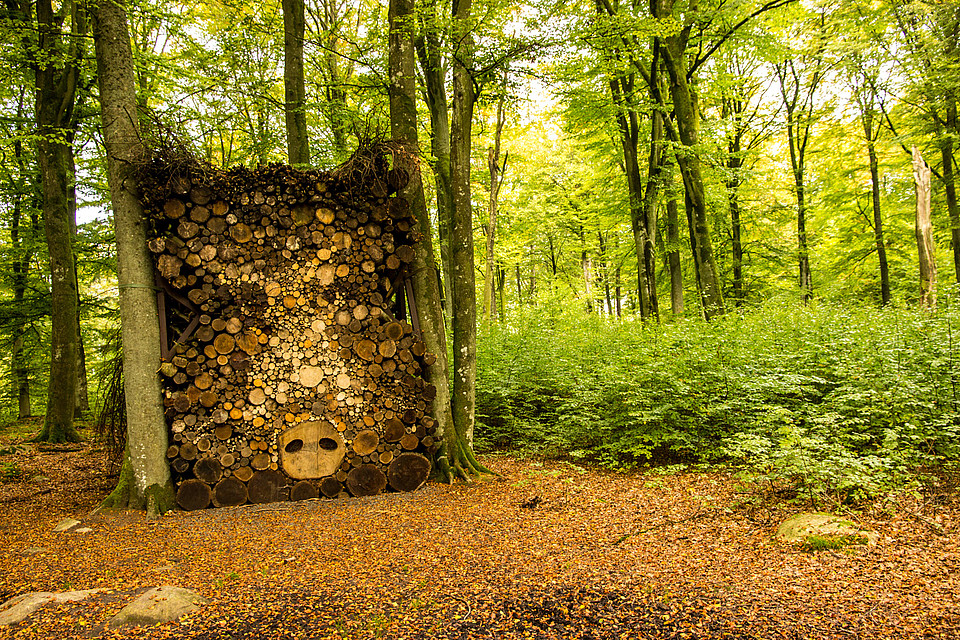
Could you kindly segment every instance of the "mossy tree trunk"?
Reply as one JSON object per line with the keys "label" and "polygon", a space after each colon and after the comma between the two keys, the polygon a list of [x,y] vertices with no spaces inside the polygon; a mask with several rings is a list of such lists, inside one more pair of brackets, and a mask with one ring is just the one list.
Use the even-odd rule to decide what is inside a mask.
{"label": "mossy tree trunk", "polygon": [[[669,92],[672,99],[676,126],[669,128],[672,140],[679,143],[676,153],[676,159],[684,184],[693,254],[698,286],[704,317],[708,320],[725,313],[718,267],[713,250],[704,182],[698,150],[699,142],[699,113],[696,95],[690,83],[692,74],[687,61],[687,48],[693,25],[688,19],[679,33],[661,38],[659,50],[662,56],[663,66],[669,77]],[[674,0],[651,0],[651,11],[656,19],[671,19],[674,15]],[[659,94],[659,86],[656,77],[651,77],[650,84],[655,94]]]}
{"label": "mossy tree trunk", "polygon": [[[80,44],[86,31],[85,13],[79,4],[66,3],[55,9],[51,0],[41,0],[36,3],[37,18],[36,27],[37,40],[25,51],[34,71],[36,84],[36,111],[38,156],[42,191],[42,216],[49,256],[51,303],[51,361],[46,414],[42,431],[34,440],[49,442],[77,442],[81,440],[74,426],[74,410],[76,399],[78,347],[77,305],[78,293],[71,229],[71,212],[68,199],[70,177],[72,129],[76,127],[74,112],[83,54]],[[26,25],[30,23],[29,3],[23,1],[18,9]]]}
{"label": "mossy tree trunk", "polygon": [[416,49],[424,79],[425,96],[431,122],[431,154],[434,159],[433,166],[436,188],[440,262],[443,276],[441,282],[443,289],[444,310],[447,319],[452,318],[451,264],[449,246],[450,226],[453,208],[453,195],[451,179],[449,103],[446,90],[446,78],[448,67],[442,52],[441,30],[437,10],[437,0],[430,0],[419,12],[421,23],[421,31],[415,40]]}
{"label": "mossy tree trunk", "polygon": [[310,161],[308,134],[306,115],[306,99],[303,60],[303,48],[305,25],[305,12],[303,0],[281,0],[284,25],[284,109],[288,160],[291,165],[307,165]]}
{"label": "mossy tree trunk", "polygon": [[127,449],[120,480],[116,489],[103,503],[108,507],[146,509],[151,517],[173,508],[174,493],[166,458],[167,432],[157,371],[160,364],[160,339],[152,264],[147,252],[145,220],[137,195],[134,169],[144,152],[139,134],[133,64],[125,7],[121,0],[101,0],[94,7],[94,33],[109,183],[116,230],[123,352],[123,370],[127,424]]}
{"label": "mossy tree trunk", "polygon": [[416,248],[413,270],[415,296],[420,315],[423,338],[429,351],[436,354],[437,360],[427,371],[428,380],[438,388],[434,404],[435,417],[443,434],[444,444],[437,457],[437,464],[440,474],[449,482],[455,475],[464,478],[487,471],[473,455],[466,433],[454,422],[448,380],[449,374],[442,308],[429,217],[426,207],[421,174],[415,160],[419,153],[415,99],[416,77],[414,58],[414,43],[410,27],[414,8],[413,0],[391,0],[389,8],[390,31],[389,52],[389,92],[392,135],[403,143],[407,157],[411,159],[410,181],[401,193],[409,202],[420,224],[422,237]]}

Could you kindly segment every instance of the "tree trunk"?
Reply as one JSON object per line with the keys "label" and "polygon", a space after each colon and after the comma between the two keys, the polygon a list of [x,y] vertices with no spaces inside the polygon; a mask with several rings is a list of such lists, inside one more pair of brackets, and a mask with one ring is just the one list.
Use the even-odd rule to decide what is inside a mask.
{"label": "tree trunk", "polygon": [[505,299],[504,299],[506,279],[506,271],[502,264],[498,262],[497,265],[497,287],[498,309],[498,318],[501,323],[506,323],[505,308]]}
{"label": "tree trunk", "polygon": [[[32,250],[25,248],[22,236],[23,202],[25,198],[25,186],[23,178],[28,169],[24,160],[22,139],[18,136],[14,141],[14,154],[21,182],[15,193],[12,211],[10,234],[13,253],[12,272],[13,303],[15,312],[21,314],[21,319],[14,328],[11,358],[12,371],[15,391],[17,398],[17,413],[19,421],[31,417],[32,413],[30,397],[29,364],[25,353],[26,321],[23,313],[27,283],[27,276],[32,256]],[[18,105],[17,122],[23,122],[23,117],[25,92],[21,90],[20,101]],[[21,129],[18,133],[24,133]]]}
{"label": "tree trunk", "polygon": [[671,197],[667,203],[667,241],[668,245],[667,256],[670,277],[671,295],[671,312],[674,317],[678,317],[684,314],[683,285],[682,269],[680,258],[680,234],[678,204],[676,197]]}
{"label": "tree trunk", "polygon": [[615,271],[615,302],[616,316],[618,319],[622,317],[621,298],[622,297],[621,290],[621,266],[618,264]]}
{"label": "tree trunk", "polygon": [[733,281],[734,306],[742,307],[744,299],[742,230],[739,200],[740,172],[742,168],[743,160],[741,156],[741,144],[739,135],[735,134],[729,141],[727,164],[730,175],[726,182],[728,203],[731,219],[731,226]]}
{"label": "tree trunk", "polygon": [[[637,263],[637,293],[641,318],[656,318],[655,281],[654,273],[649,270],[648,247],[652,243],[647,226],[648,220],[642,180],[640,173],[638,148],[639,126],[636,110],[629,107],[628,99],[633,83],[632,76],[624,74],[609,81],[613,101],[618,110],[617,120],[624,159],[623,167],[627,181],[631,226]],[[652,137],[656,134],[657,126],[651,118],[651,129]],[[654,147],[652,142],[651,151]]]}
{"label": "tree trunk", "polygon": [[[708,320],[724,313],[724,304],[711,240],[705,191],[697,148],[699,141],[699,116],[695,101],[695,97],[688,84],[685,57],[687,30],[678,34],[664,39],[661,48],[664,65],[670,77],[670,93],[673,101],[676,125],[675,139],[681,143],[676,155],[689,205],[689,222],[697,275],[697,280],[704,317]],[[655,18],[673,17],[673,0],[653,0],[651,4]]]}
{"label": "tree trunk", "polygon": [[[78,268],[74,251],[74,279],[78,282],[76,307],[77,315],[76,327],[77,331],[77,375],[76,398],[74,418],[79,419],[89,412],[89,390],[85,351],[82,334],[81,322],[82,310],[80,302]],[[71,245],[74,246],[77,233],[76,213],[77,205],[75,155],[73,151],[74,135],[68,135],[68,143],[67,168],[68,184],[67,197],[71,234]]]}
{"label": "tree trunk", "polygon": [[960,205],[958,201],[954,168],[954,141],[958,131],[958,118],[956,101],[952,97],[948,100],[946,117],[947,133],[940,140],[940,147],[942,163],[942,175],[945,191],[947,207],[951,228],[951,243],[954,261],[956,282],[960,283]]}
{"label": "tree trunk", "polygon": [[515,277],[517,292],[517,305],[519,306],[523,304],[522,280],[521,271],[521,267],[518,261],[515,266]]}
{"label": "tree trunk", "polygon": [[[810,63],[812,70],[806,77],[802,69],[798,71],[796,61],[788,59],[776,65],[775,69],[785,110],[788,141],[797,207],[798,285],[803,305],[809,304],[813,296],[813,284],[809,258],[810,252],[807,231],[807,203],[805,162],[807,149],[815,119],[815,96],[824,74],[822,67],[823,55],[822,48]],[[810,81],[803,85],[804,76]]]}
{"label": "tree trunk", "polygon": [[436,420],[443,436],[443,445],[438,453],[437,464],[439,471],[450,482],[455,475],[465,477],[485,470],[476,460],[466,433],[460,429],[454,419],[448,382],[449,372],[443,315],[440,303],[440,286],[436,274],[430,221],[426,206],[421,174],[417,162],[419,150],[415,96],[416,80],[413,39],[410,26],[414,8],[413,0],[391,0],[389,7],[390,34],[389,39],[389,93],[392,136],[403,143],[411,162],[410,181],[401,193],[410,203],[419,222],[422,238],[416,246],[413,266],[414,292],[420,314],[421,329],[427,350],[436,355],[436,363],[427,370],[428,381],[436,386],[437,392],[433,403]]}
{"label": "tree trunk", "polygon": [[425,95],[431,122],[431,154],[435,159],[432,167],[435,178],[437,203],[438,229],[440,248],[440,259],[443,275],[442,280],[445,318],[453,319],[453,296],[451,286],[452,272],[450,254],[450,226],[454,209],[450,159],[451,158],[449,108],[446,90],[446,79],[447,66],[443,59],[435,3],[428,3],[425,12],[423,32],[415,42],[426,89]]}
{"label": "tree trunk", "polygon": [[931,172],[916,146],[913,146],[913,168],[916,191],[916,207],[915,230],[918,248],[919,260],[919,269],[921,292],[921,306],[932,311],[936,310],[937,304],[937,271],[935,257],[935,245],[933,240],[931,216],[931,187],[930,182]]}
{"label": "tree trunk", "polygon": [[[55,15],[50,0],[41,0],[37,5],[39,44],[38,62],[36,66],[38,155],[43,196],[42,214],[49,256],[51,299],[51,362],[46,415],[43,428],[36,440],[53,442],[80,441],[73,422],[77,382],[77,288],[68,199],[69,144],[65,132],[72,123],[79,76],[79,64],[82,54],[78,48],[79,37],[71,37],[67,61],[61,70],[55,62],[59,59],[64,36],[59,25],[63,17]],[[82,15],[73,15],[73,27],[83,34]]]}
{"label": "tree trunk", "polygon": [[146,509],[151,517],[173,508],[174,495],[166,456],[168,441],[158,370],[160,366],[160,338],[152,262],[148,254],[143,211],[137,198],[134,168],[143,158],[144,150],[140,141],[133,65],[125,6],[116,0],[100,0],[94,7],[94,34],[104,139],[117,245],[118,273],[123,351],[123,371],[127,425],[127,450],[118,488],[103,502],[106,507]]}
{"label": "tree trunk", "polygon": [[453,57],[453,104],[451,128],[451,177],[454,199],[454,206],[450,241],[451,245],[453,309],[453,353],[454,359],[452,404],[456,430],[472,446],[475,415],[476,343],[476,297],[470,173],[472,119],[476,96],[471,71],[473,59],[473,36],[469,24],[472,0],[453,0],[453,33],[458,44]]}
{"label": "tree trunk", "polygon": [[[646,194],[639,166],[639,117],[640,107],[635,96],[636,72],[626,72],[622,67],[622,53],[615,48],[604,52],[614,70],[608,82],[612,100],[617,111],[617,121],[624,158],[623,167],[627,181],[631,222],[637,262],[637,293],[641,317],[645,319],[658,319],[659,312],[657,299],[655,270],[656,266],[656,199],[658,190],[661,153],[660,147],[663,134],[662,116],[656,109],[651,116],[651,131]],[[649,71],[643,70],[653,82],[658,82],[660,74],[660,41],[655,41]],[[617,15],[619,8],[612,4],[597,0],[596,7],[597,14]]]}
{"label": "tree trunk", "polygon": [[305,165],[310,163],[309,142],[306,117],[306,98],[303,62],[303,43],[305,26],[304,7],[304,0],[282,0],[282,8],[284,27],[284,108],[286,135],[289,165]]}
{"label": "tree trunk", "polygon": [[490,190],[488,202],[488,219],[486,227],[486,235],[483,303],[484,323],[488,324],[495,319],[494,283],[495,250],[499,194],[502,183],[502,175],[506,168],[507,158],[505,157],[501,165],[500,160],[502,132],[505,121],[505,104],[508,72],[504,71],[501,92],[498,102],[494,145],[488,149],[487,163],[490,176]]}
{"label": "tree trunk", "polygon": [[891,301],[889,270],[885,246],[883,224],[881,213],[881,206],[878,163],[874,135],[872,128],[872,119],[869,113],[865,110],[862,116],[864,131],[867,144],[871,178],[875,244],[878,256],[881,290],[881,304],[886,307]]}
{"label": "tree trunk", "polygon": [[602,232],[598,230],[599,263],[598,267],[602,274],[602,281],[604,289],[604,308],[608,316],[613,316],[613,309],[610,282],[609,273],[609,267],[607,251],[606,240]]}
{"label": "tree trunk", "polygon": [[809,246],[806,228],[806,219],[807,207],[806,203],[805,174],[803,159],[799,157],[799,161],[795,159],[793,164],[794,168],[795,193],[797,204],[797,225],[799,286],[803,304],[808,304],[813,296],[813,287],[809,259]]}
{"label": "tree trunk", "polygon": [[[659,307],[656,283],[656,270],[657,202],[660,190],[661,177],[664,163],[664,155],[662,149],[664,132],[662,114],[655,109],[651,117],[651,128],[646,187],[641,208],[644,241],[642,255],[644,262],[645,283],[647,303],[649,307],[649,317],[659,321]],[[654,73],[658,72],[654,64]]]}
{"label": "tree trunk", "polygon": [[535,297],[537,288],[536,283],[537,282],[536,275],[536,265],[533,259],[533,245],[530,245],[530,269],[528,283],[528,301],[531,306],[536,306],[536,301]]}

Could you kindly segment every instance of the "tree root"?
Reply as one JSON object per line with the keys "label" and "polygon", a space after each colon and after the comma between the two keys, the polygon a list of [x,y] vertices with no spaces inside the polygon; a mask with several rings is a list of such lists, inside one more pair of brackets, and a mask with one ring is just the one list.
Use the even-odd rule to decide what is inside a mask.
{"label": "tree root", "polygon": [[101,503],[97,510],[122,510],[126,509],[145,510],[149,520],[155,519],[175,507],[175,496],[172,482],[168,482],[165,486],[155,485],[148,487],[142,495],[136,490],[133,472],[129,459],[125,457],[121,468],[117,486]]}

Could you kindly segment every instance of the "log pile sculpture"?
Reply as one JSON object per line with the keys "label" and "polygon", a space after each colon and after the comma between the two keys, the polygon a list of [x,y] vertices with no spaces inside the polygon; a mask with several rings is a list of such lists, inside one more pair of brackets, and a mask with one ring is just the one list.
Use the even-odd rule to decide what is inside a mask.
{"label": "log pile sculpture", "polygon": [[440,441],[429,408],[436,391],[420,375],[434,360],[415,329],[415,308],[410,323],[403,320],[406,267],[412,260],[419,232],[405,200],[394,194],[407,181],[405,170],[390,167],[382,148],[367,148],[335,172],[302,171],[281,165],[221,172],[192,163],[177,167],[155,160],[142,179],[142,200],[151,226],[149,246],[157,271],[164,359],[161,370],[171,443],[168,454],[178,489],[177,500],[184,509],[338,495],[345,490],[356,496],[419,488],[430,474],[429,456],[436,452]]}

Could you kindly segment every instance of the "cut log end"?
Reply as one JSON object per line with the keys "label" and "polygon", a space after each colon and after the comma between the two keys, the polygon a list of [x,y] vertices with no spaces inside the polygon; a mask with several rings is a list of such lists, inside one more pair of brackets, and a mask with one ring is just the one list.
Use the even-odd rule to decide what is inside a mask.
{"label": "cut log end", "polygon": [[352,495],[358,497],[377,495],[383,491],[387,483],[387,478],[378,466],[370,464],[364,464],[351,470],[347,475],[346,482],[347,488]]}
{"label": "cut log end", "polygon": [[391,462],[388,468],[387,477],[391,488],[398,491],[413,491],[421,487],[429,477],[431,470],[431,463],[426,457],[418,453],[403,453]]}
{"label": "cut log end", "polygon": [[219,506],[238,506],[247,502],[248,496],[247,486],[233,475],[220,481],[215,487],[214,492],[216,501]]}
{"label": "cut log end", "polygon": [[190,479],[183,482],[179,487],[176,498],[179,506],[183,509],[189,511],[203,509],[210,505],[212,496],[210,488],[206,483],[198,479]]}

